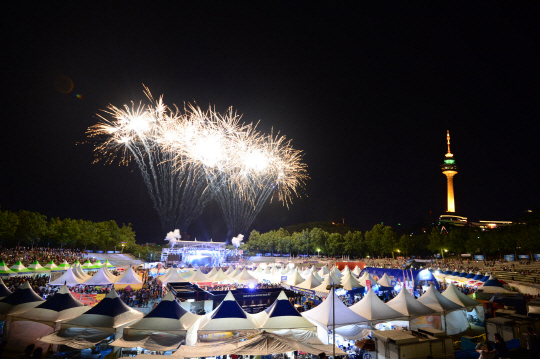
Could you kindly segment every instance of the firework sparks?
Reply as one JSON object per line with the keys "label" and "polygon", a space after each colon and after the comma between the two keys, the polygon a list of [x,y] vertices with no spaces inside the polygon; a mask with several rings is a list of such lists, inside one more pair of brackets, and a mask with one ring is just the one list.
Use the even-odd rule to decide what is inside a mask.
{"label": "firework sparks", "polygon": [[308,179],[306,166],[302,161],[302,152],[294,149],[289,141],[283,136],[265,135],[256,130],[256,125],[240,123],[241,118],[231,108],[222,115],[211,108],[205,111],[196,106],[187,104],[182,111],[166,107],[161,96],[157,101],[144,89],[150,104],[125,106],[121,108],[109,105],[97,124],[89,128],[88,136],[102,140],[95,148],[98,158],[110,163],[118,157],[120,163],[127,164],[134,160],[138,164],[156,209],[160,215],[164,229],[177,228],[186,229],[190,222],[200,214],[208,201],[213,197],[218,201],[229,229],[229,234],[245,233],[272,193],[277,193],[277,198],[287,207]]}

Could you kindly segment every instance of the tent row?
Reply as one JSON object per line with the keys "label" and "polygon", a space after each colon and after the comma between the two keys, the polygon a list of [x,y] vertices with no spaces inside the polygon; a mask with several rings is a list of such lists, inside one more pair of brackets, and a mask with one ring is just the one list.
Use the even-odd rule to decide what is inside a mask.
{"label": "tent row", "polygon": [[102,263],[98,260],[93,264],[88,260],[83,264],[81,266],[79,261],[76,261],[71,265],[65,261],[57,266],[52,260],[43,266],[41,266],[37,260],[35,261],[27,267],[23,265],[20,260],[10,267],[7,266],[4,261],[0,261],[0,276],[26,275],[48,273],[54,271],[67,271],[70,267],[80,265],[82,269],[85,270],[93,270],[105,267],[110,270],[117,268],[108,261],[108,260]]}
{"label": "tent row", "polygon": [[115,285],[115,288],[119,289],[129,285],[134,289],[139,289],[143,283],[142,278],[130,267],[124,271],[124,273],[119,276],[114,275],[105,267],[103,267],[96,272],[93,276],[91,276],[83,271],[81,265],[77,265],[70,268],[58,278],[50,282],[49,285],[56,286],[60,286],[65,284],[69,286],[82,285],[100,286]]}

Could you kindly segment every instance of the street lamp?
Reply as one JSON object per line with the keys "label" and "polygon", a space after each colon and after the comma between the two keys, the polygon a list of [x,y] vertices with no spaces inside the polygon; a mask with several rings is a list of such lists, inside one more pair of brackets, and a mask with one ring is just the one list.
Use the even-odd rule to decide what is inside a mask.
{"label": "street lamp", "polygon": [[320,250],[321,249],[317,248],[318,256],[319,258],[320,254]]}
{"label": "street lamp", "polygon": [[123,248],[124,250],[125,243],[122,243],[121,255],[123,252]]}
{"label": "street lamp", "polygon": [[333,358],[335,359],[335,344],[336,346],[335,339],[335,289],[343,288],[343,286],[339,284],[331,284],[327,285],[326,289],[331,291],[332,299],[332,313],[333,329],[332,333],[333,337]]}

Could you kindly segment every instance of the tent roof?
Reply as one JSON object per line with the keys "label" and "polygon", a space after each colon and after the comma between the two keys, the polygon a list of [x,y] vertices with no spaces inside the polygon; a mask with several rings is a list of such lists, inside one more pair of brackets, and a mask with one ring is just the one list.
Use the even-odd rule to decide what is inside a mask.
{"label": "tent roof", "polygon": [[113,288],[102,300],[84,314],[83,314],[64,323],[67,325],[77,327],[90,327],[102,330],[113,329],[125,325],[143,317],[142,313],[127,306],[118,296],[116,292]]}
{"label": "tent roof", "polygon": [[481,304],[481,302],[475,300],[469,297],[463,293],[452,284],[454,283],[450,283],[446,290],[441,294],[445,297],[455,303],[464,307],[476,306]]}
{"label": "tent roof", "polygon": [[363,287],[358,280],[354,275],[352,272],[350,272],[343,276],[341,280],[341,284],[345,290],[351,290],[355,288],[363,288]]}
{"label": "tent roof", "polygon": [[233,278],[235,282],[236,281],[240,284],[248,284],[246,283],[257,284],[258,282],[258,280],[254,277],[249,274],[246,268],[244,268],[240,274]]}
{"label": "tent roof", "polygon": [[297,285],[302,283],[305,281],[298,270],[299,269],[295,269],[290,278],[287,279],[286,284],[288,285],[297,286]]}
{"label": "tent roof", "polygon": [[53,260],[51,260],[51,261],[47,263],[44,267],[45,268],[52,270],[57,269],[57,265],[55,264]]}
{"label": "tent roof", "polygon": [[130,266],[123,274],[114,281],[114,284],[142,284],[143,282],[141,278],[138,274],[134,272],[133,268]]}
{"label": "tent roof", "polygon": [[489,278],[479,289],[485,287],[492,287],[494,286],[503,288],[503,283],[497,279],[494,275],[491,275]]}
{"label": "tent roof", "polygon": [[136,330],[148,330],[156,332],[181,331],[185,331],[194,323],[198,320],[200,316],[187,311],[176,301],[172,292],[168,292],[167,294],[157,306],[140,320],[129,326],[128,328]]}
{"label": "tent roof", "polygon": [[378,283],[377,282],[373,277],[372,277],[370,273],[366,271],[367,275],[365,273],[359,280],[360,284],[365,287],[367,286],[366,283],[367,280],[370,280],[372,286]]}
{"label": "tent roof", "polygon": [[76,317],[89,310],[92,307],[85,306],[71,295],[67,286],[62,286],[60,290],[46,301],[31,309],[16,316],[19,318],[29,319],[36,322],[50,322],[52,323],[67,320]]}
{"label": "tent roof", "polygon": [[379,279],[378,284],[385,287],[391,287],[392,285],[390,277],[386,274],[388,273],[384,273],[384,275]]}
{"label": "tent roof", "polygon": [[433,314],[436,312],[434,310],[426,306],[414,298],[406,288],[402,287],[399,294],[387,303],[388,306],[406,316],[415,317]]}
{"label": "tent roof", "polygon": [[245,312],[236,301],[230,290],[218,307],[211,312],[201,317],[200,320],[199,331],[245,331],[256,330],[258,326],[252,315]]}
{"label": "tent roof", "polygon": [[25,273],[32,272],[32,270],[28,269],[22,264],[20,260],[18,260],[15,264],[10,267],[11,270],[15,272],[21,273]]}
{"label": "tent roof", "polygon": [[109,276],[105,273],[106,268],[101,268],[99,271],[90,278],[83,283],[85,285],[108,285],[113,284],[113,282]]}
{"label": "tent roof", "polygon": [[390,307],[385,303],[376,295],[372,289],[370,289],[359,302],[350,307],[352,311],[361,316],[366,318],[371,321],[381,321],[388,320],[396,318],[401,318],[404,316],[399,312]]}
{"label": "tent roof", "polygon": [[213,282],[223,282],[227,281],[229,282],[233,282],[234,280],[224,273],[222,269],[221,268],[216,272],[217,273],[208,279],[212,281]]}
{"label": "tent roof", "polygon": [[443,296],[435,287],[432,283],[428,289],[418,300],[419,302],[432,309],[438,312],[444,312],[451,311],[463,308],[463,306],[456,303]]}
{"label": "tent roof", "polygon": [[[198,343],[194,346],[182,345],[171,357],[179,358],[202,357],[215,356],[216,354],[223,355],[235,354],[240,355],[264,355],[279,354],[288,352],[299,351],[305,352],[311,354],[317,354],[324,352],[328,355],[332,355],[332,345],[309,344],[302,341],[282,336],[274,333],[266,332],[261,332],[248,337],[240,336],[224,342],[212,343]],[[138,359],[165,359],[165,356],[147,355],[143,354],[136,357]],[[336,354],[341,355],[347,354],[335,347]]]}
{"label": "tent roof", "polygon": [[297,287],[305,289],[312,289],[319,286],[321,283],[321,281],[317,280],[313,274],[315,273],[310,272],[305,281],[304,281],[297,285],[295,286]]}
{"label": "tent roof", "polygon": [[158,278],[161,282],[165,284],[167,283],[184,282],[188,282],[188,280],[174,268],[170,268],[165,275],[158,277]]}
{"label": "tent roof", "polygon": [[209,278],[203,273],[199,270],[197,270],[193,275],[188,278],[187,277],[187,281],[194,283],[197,282],[210,282]]}
{"label": "tent roof", "polygon": [[[28,281],[26,281],[21,285],[11,294],[7,296],[3,299],[0,302],[1,303],[13,306],[30,302],[35,302],[44,301],[44,299],[35,293],[31,286],[30,286]],[[2,312],[0,308],[0,313]]]}
{"label": "tent roof", "polygon": [[342,282],[341,281],[331,274],[328,274],[324,279],[318,287],[313,288],[314,291],[324,293],[329,293],[329,291],[327,288],[328,285],[333,284],[339,284]]}
{"label": "tent roof", "polygon": [[310,328],[315,330],[316,326],[310,322],[299,313],[290,302],[283,290],[278,297],[270,307],[263,311],[254,315],[255,318],[259,325],[259,328],[264,329],[276,330],[287,329],[305,329]]}
{"label": "tent roof", "polygon": [[214,267],[213,266],[210,272],[205,275],[208,277],[210,277],[216,274],[217,272],[216,268]]}
{"label": "tent roof", "polygon": [[72,268],[70,267],[66,272],[62,274],[63,275],[48,284],[53,286],[62,285],[66,284],[72,286],[76,285],[80,285],[83,281],[77,277],[74,273]]}
{"label": "tent roof", "polygon": [[70,268],[70,267],[69,263],[65,260],[64,261],[56,267],[65,269]]}
{"label": "tent roof", "polygon": [[13,293],[5,286],[5,285],[2,279],[0,277],[0,298],[3,298],[8,296]]}
{"label": "tent roof", "polygon": [[354,312],[343,303],[332,290],[329,296],[318,306],[312,309],[302,313],[305,318],[322,326],[327,329],[329,326],[333,325],[333,306],[335,301],[335,326],[342,326],[364,322],[369,320]]}
{"label": "tent roof", "polygon": [[26,281],[21,285],[11,294],[0,300],[0,315],[11,314],[17,314],[23,312],[36,306],[45,300],[38,295],[37,295],[31,287],[28,281]]}

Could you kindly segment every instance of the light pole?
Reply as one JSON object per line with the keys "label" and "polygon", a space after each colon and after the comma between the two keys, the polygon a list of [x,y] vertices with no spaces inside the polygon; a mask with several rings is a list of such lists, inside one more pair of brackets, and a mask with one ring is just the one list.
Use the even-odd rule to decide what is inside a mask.
{"label": "light pole", "polygon": [[320,255],[320,250],[318,247],[317,251],[318,253],[318,258]]}
{"label": "light pole", "polygon": [[335,308],[335,289],[343,288],[343,286],[339,284],[330,284],[328,285],[327,285],[326,289],[331,291],[330,293],[332,296],[332,313],[333,329],[332,333],[333,337],[333,359],[335,359]]}
{"label": "light pole", "polygon": [[121,253],[122,255],[123,251],[125,244],[124,243],[122,245]]}

